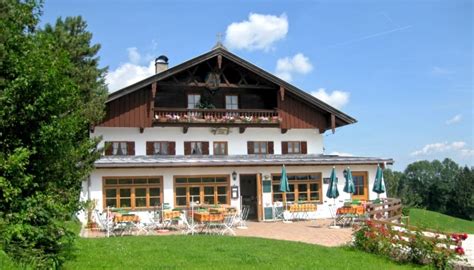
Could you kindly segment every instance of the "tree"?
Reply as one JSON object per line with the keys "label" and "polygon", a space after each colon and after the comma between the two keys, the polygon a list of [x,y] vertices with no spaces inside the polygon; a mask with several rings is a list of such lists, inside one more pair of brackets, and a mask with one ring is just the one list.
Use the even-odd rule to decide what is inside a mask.
{"label": "tree", "polygon": [[95,56],[99,47],[90,45],[91,34],[87,32],[85,23],[79,18],[68,19],[64,22],[58,19],[57,26],[47,26],[45,30],[36,29],[42,6],[36,1],[25,1],[5,0],[0,2],[1,15],[0,20],[0,85],[0,247],[17,262],[31,264],[36,268],[57,268],[67,259],[75,237],[64,223],[79,209],[79,194],[82,180],[90,173],[94,162],[99,156],[96,140],[89,139],[87,132],[89,126],[100,120],[107,89],[102,78],[105,70],[97,68],[98,60]]}
{"label": "tree", "polygon": [[397,171],[393,171],[390,169],[385,169],[384,172],[384,179],[386,187],[387,196],[396,198],[399,197],[398,189],[399,187],[400,180],[403,175],[403,173]]}
{"label": "tree", "polygon": [[470,220],[474,220],[474,168],[469,168],[465,166],[456,177],[448,205],[448,210],[450,214],[458,217]]}

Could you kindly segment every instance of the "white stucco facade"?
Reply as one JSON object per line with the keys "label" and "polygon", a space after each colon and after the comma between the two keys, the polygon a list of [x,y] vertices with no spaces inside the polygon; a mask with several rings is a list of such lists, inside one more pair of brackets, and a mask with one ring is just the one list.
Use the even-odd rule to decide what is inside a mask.
{"label": "white stucco facade", "polygon": [[[194,167],[186,168],[128,168],[96,169],[90,176],[90,187],[86,181],[83,186],[82,199],[92,199],[97,200],[97,208],[103,211],[103,198],[102,183],[104,177],[122,176],[160,176],[163,180],[163,202],[168,204],[174,207],[174,180],[173,176],[178,175],[225,175],[229,176],[231,186],[235,185],[240,186],[239,174],[261,174],[263,179],[274,174],[279,174],[282,168],[278,166],[266,166],[264,167],[212,167],[198,168]],[[322,173],[322,178],[328,178],[331,173],[332,166],[287,166],[287,173]],[[371,191],[374,182],[377,165],[353,165],[350,169],[354,172],[367,172],[369,189],[368,199],[371,200],[377,198],[377,194]],[[329,185],[322,183],[322,201],[318,204],[316,214],[311,218],[327,218],[331,217],[329,205],[333,204],[333,199],[326,198],[326,193]],[[350,194],[343,192],[344,182],[343,171],[347,166],[335,166],[336,174],[339,180],[338,185],[340,196],[335,201],[338,206],[342,205],[345,200],[351,199]],[[272,206],[272,193],[268,193],[262,192],[262,209]],[[240,209],[240,197],[237,199],[230,199],[230,205]],[[234,170],[237,174],[237,179],[233,181],[231,175]],[[381,198],[385,197],[385,194],[381,194]]]}
{"label": "white stucco facade", "polygon": [[187,133],[183,133],[183,127],[161,127],[145,128],[142,134],[138,128],[122,128],[96,127],[94,132],[90,135],[94,137],[102,136],[102,141],[99,147],[103,147],[105,141],[135,141],[135,155],[146,155],[146,141],[176,141],[176,155],[184,155],[184,141],[208,141],[210,146],[209,151],[211,156],[213,153],[212,143],[215,141],[228,141],[228,155],[243,155],[247,154],[247,141],[274,141],[274,154],[281,154],[281,141],[306,141],[308,154],[323,154],[323,135],[316,129],[292,129],[283,134],[279,128],[247,128],[243,134],[239,133],[239,128],[231,128],[229,134],[226,135],[212,134],[212,128],[189,128]]}

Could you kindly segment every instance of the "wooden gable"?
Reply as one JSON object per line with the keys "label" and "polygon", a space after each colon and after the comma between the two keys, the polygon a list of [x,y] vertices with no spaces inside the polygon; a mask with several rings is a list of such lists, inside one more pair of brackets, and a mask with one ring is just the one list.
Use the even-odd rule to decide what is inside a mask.
{"label": "wooden gable", "polygon": [[[190,93],[205,93],[212,92],[213,105],[220,109],[225,108],[225,96],[230,94],[239,95],[239,109],[248,110],[254,109],[271,110],[276,110],[281,119],[280,128],[285,130],[294,128],[317,129],[321,132],[356,122],[356,120],[288,83],[242,59],[222,48],[217,48],[211,51],[109,95],[107,103],[107,114],[100,126],[115,127],[135,127],[144,128],[153,126],[154,112],[155,108],[162,110],[167,108],[186,109],[186,95]],[[208,82],[209,74],[218,74],[218,81],[214,80],[214,84]]]}

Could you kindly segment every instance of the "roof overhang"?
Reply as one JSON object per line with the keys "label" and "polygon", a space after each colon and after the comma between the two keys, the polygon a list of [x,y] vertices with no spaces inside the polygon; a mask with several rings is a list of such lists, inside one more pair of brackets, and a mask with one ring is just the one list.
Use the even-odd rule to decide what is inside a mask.
{"label": "roof overhang", "polygon": [[393,159],[387,158],[365,157],[347,157],[331,155],[251,155],[207,156],[184,156],[180,155],[178,156],[104,156],[95,162],[95,168],[155,168],[178,167],[230,167],[243,166],[247,167],[264,166],[279,166],[283,165],[290,166],[303,166],[314,165],[318,166],[349,165],[390,165],[394,163]]}

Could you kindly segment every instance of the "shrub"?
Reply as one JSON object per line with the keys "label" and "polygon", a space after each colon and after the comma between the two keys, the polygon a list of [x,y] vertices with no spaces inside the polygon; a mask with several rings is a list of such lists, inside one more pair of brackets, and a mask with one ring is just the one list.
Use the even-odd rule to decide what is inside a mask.
{"label": "shrub", "polygon": [[[437,269],[450,269],[452,260],[459,258],[458,256],[464,254],[464,250],[461,246],[461,241],[467,238],[467,234],[456,234],[450,235],[446,238],[441,238],[439,234],[434,237],[428,237],[424,235],[422,231],[418,229],[411,230],[394,230],[391,225],[370,221],[368,221],[360,227],[355,228],[353,245],[357,249],[371,253],[381,255],[402,263],[412,263],[421,265],[430,264]],[[454,241],[456,247],[452,250],[451,245]]]}

